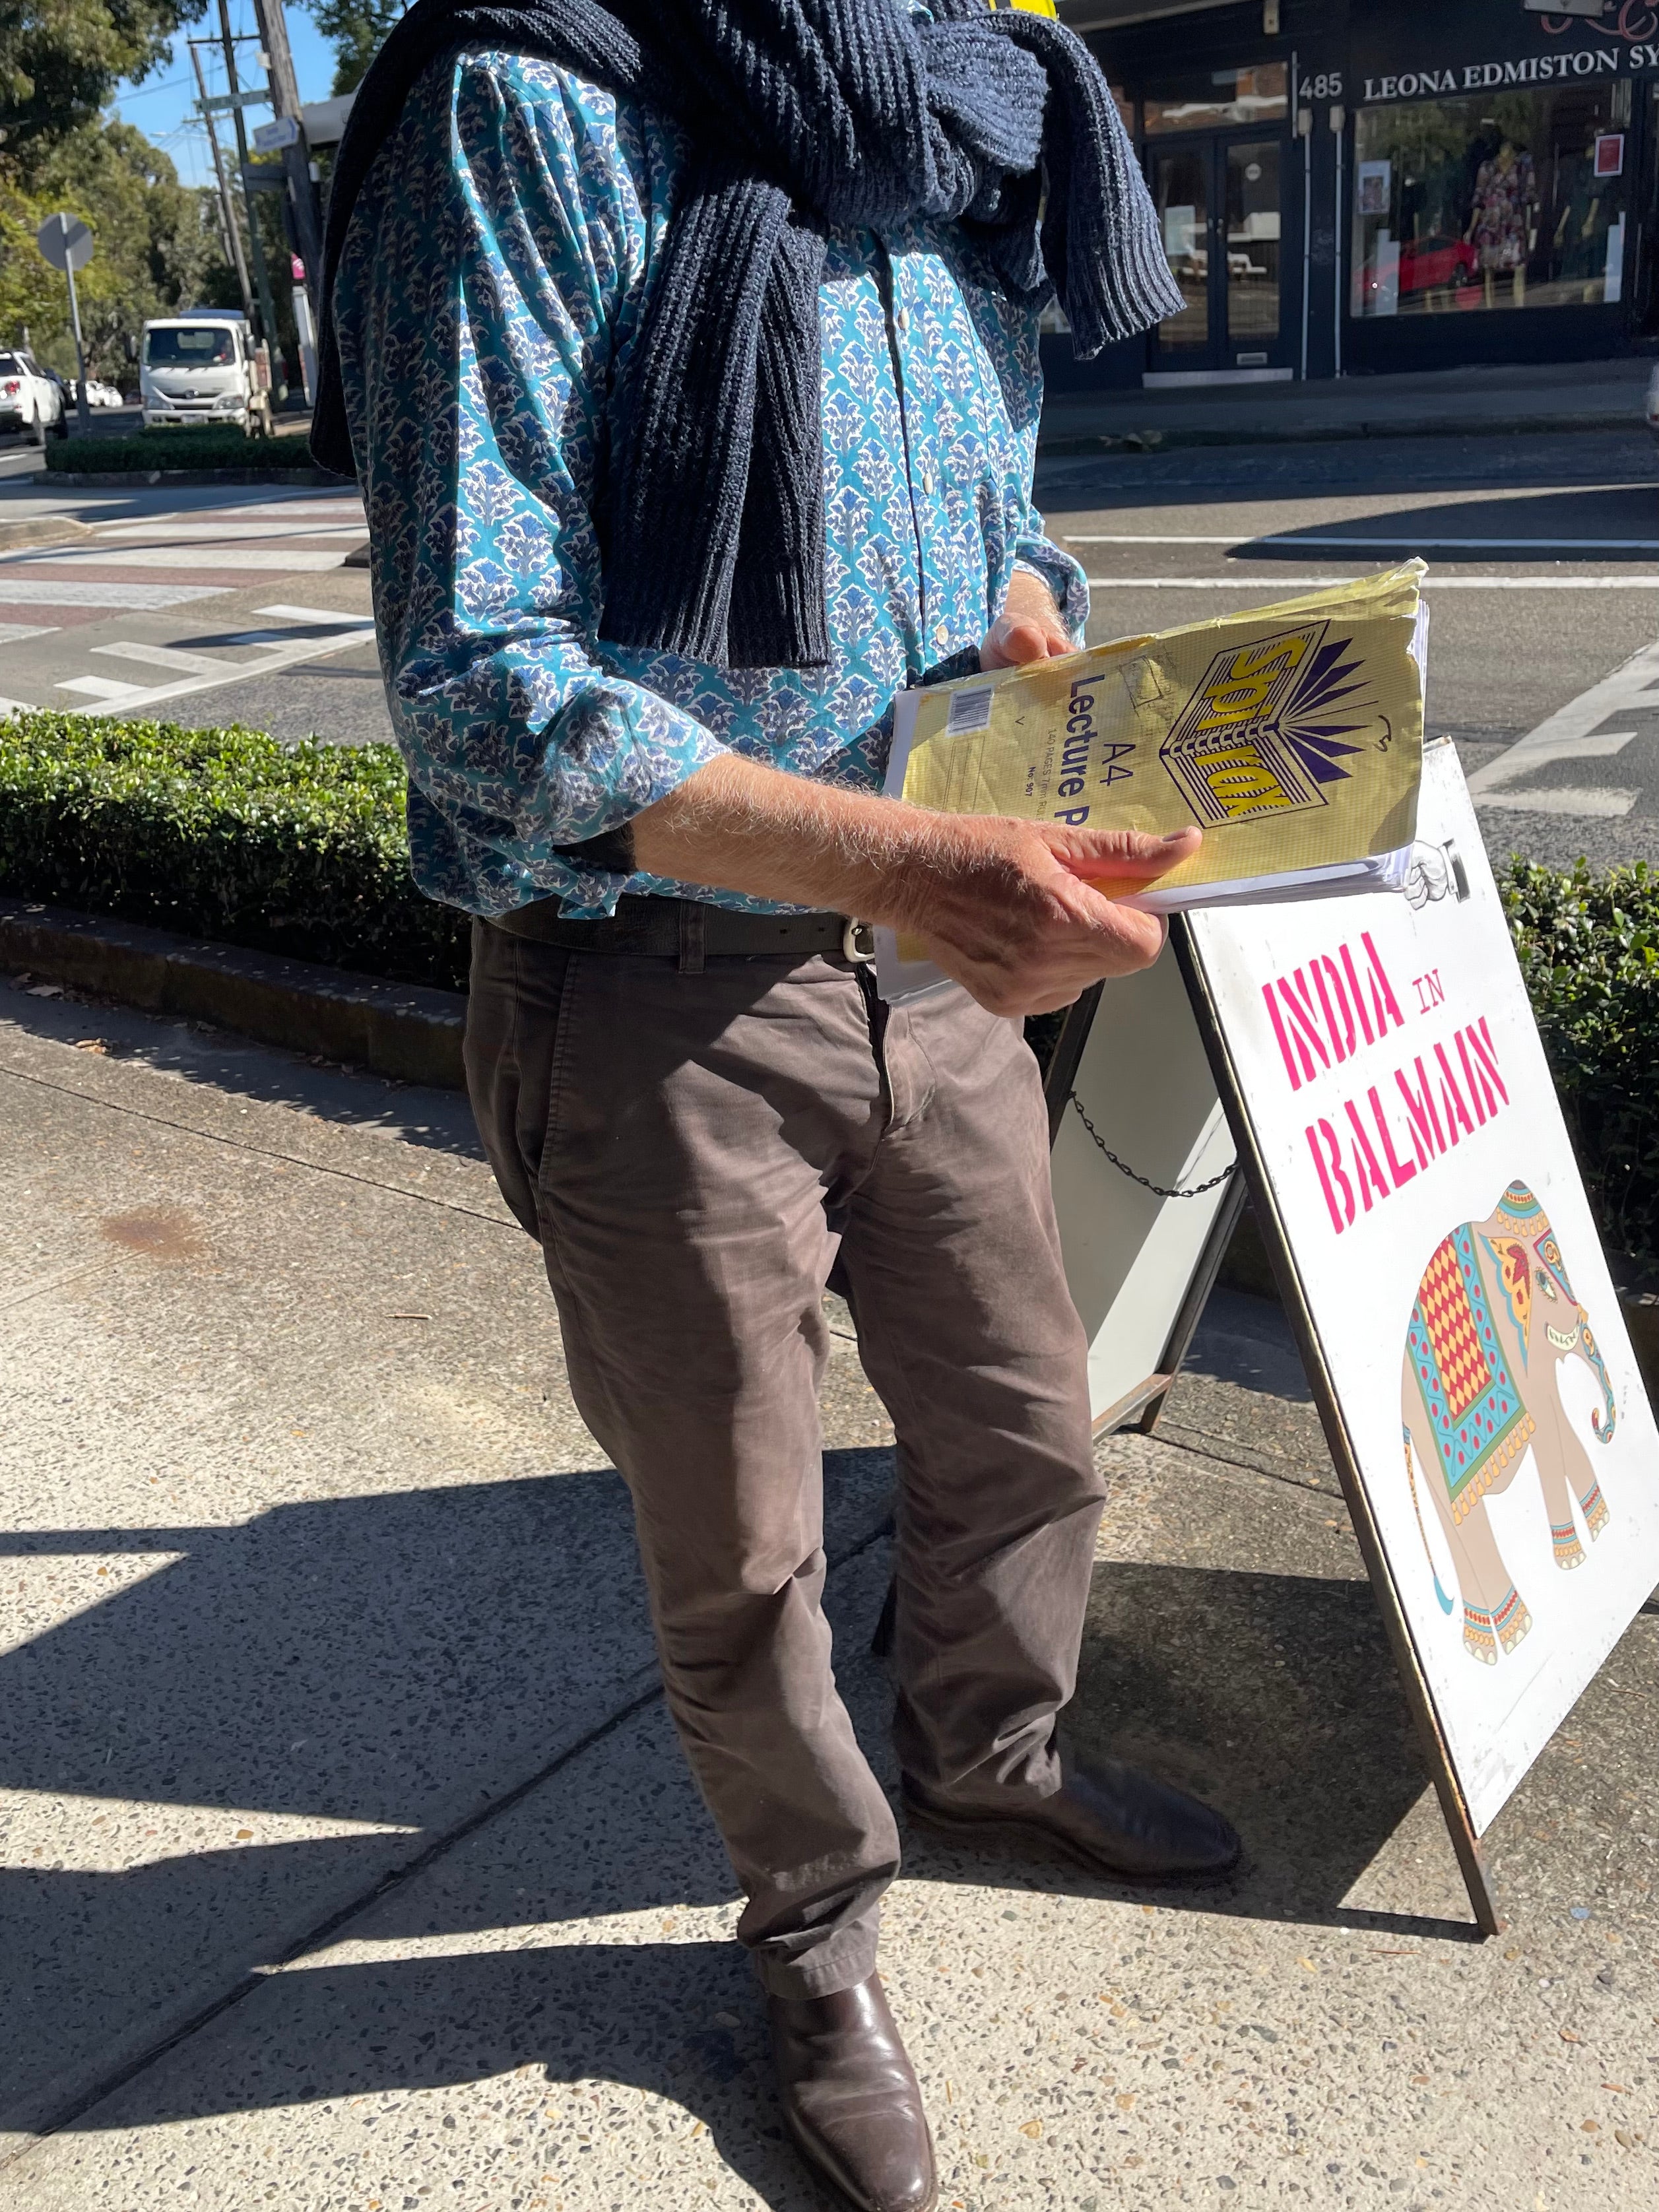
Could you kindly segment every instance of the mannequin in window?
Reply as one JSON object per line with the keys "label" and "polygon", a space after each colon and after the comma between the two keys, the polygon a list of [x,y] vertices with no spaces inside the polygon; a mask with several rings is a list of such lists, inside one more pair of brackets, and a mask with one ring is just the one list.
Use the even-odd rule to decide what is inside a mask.
{"label": "mannequin in window", "polygon": [[1589,157],[1571,158],[1562,166],[1565,173],[1562,211],[1553,238],[1559,260],[1559,274],[1564,283],[1580,284],[1582,304],[1598,304],[1602,295],[1606,256],[1606,228],[1601,220],[1602,190]]}
{"label": "mannequin in window", "polygon": [[1475,247],[1484,278],[1486,307],[1495,307],[1496,276],[1504,271],[1510,273],[1513,304],[1518,307],[1525,304],[1526,265],[1533,241],[1533,217],[1536,199],[1535,168],[1531,155],[1504,139],[1495,155],[1482,163],[1476,178],[1470,222],[1464,238]]}

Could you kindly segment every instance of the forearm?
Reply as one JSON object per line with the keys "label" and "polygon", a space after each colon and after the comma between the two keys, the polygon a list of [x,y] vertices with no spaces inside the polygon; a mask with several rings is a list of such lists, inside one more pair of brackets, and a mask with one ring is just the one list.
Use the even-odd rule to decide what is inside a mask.
{"label": "forearm", "polygon": [[951,825],[947,819],[876,796],[823,785],[729,754],[698,769],[673,792],[635,816],[631,824],[635,865],[649,874],[897,925],[908,920],[899,887],[905,872],[939,861]]}

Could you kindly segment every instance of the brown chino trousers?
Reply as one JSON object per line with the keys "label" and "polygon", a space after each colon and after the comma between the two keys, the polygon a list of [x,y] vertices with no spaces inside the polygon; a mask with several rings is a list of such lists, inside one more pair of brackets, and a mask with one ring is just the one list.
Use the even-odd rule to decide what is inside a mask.
{"label": "brown chino trousers", "polygon": [[901,1767],[934,1796],[1012,1809],[1059,1787],[1054,1717],[1071,1695],[1103,1486],[1091,1455],[1084,1337],[1064,1281],[1050,1196],[1046,1118],[1036,1066],[1016,1024],[988,1015],[955,986],[889,1010],[862,971],[837,957],[713,958],[696,974],[672,961],[557,949],[477,924],[465,1048],[471,1103],[504,1197],[544,1249],[577,1408],[630,1488],[671,1713],[748,1901],[737,1930],[773,1994],[809,1997],[856,1985],[874,1970],[879,1899],[900,1861],[896,1822],[836,1693],[824,1614],[819,1388],[829,1343],[820,1297],[832,1273],[854,1313],[864,1365],[897,1436],[896,1747]]}

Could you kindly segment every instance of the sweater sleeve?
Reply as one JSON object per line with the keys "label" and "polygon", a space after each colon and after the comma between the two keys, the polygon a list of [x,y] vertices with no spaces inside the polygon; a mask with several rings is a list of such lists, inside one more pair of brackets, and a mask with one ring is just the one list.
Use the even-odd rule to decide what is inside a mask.
{"label": "sweater sleeve", "polygon": [[594,508],[608,454],[615,363],[632,332],[660,228],[663,173],[676,154],[637,112],[550,64],[474,52],[428,72],[372,171],[349,234],[336,299],[347,409],[369,520],[375,611],[392,721],[410,776],[410,829],[416,878],[432,896],[490,913],[556,894],[570,915],[608,914],[624,884],[625,842],[608,836],[726,750],[695,715],[616,672],[596,641],[602,611],[601,549]]}

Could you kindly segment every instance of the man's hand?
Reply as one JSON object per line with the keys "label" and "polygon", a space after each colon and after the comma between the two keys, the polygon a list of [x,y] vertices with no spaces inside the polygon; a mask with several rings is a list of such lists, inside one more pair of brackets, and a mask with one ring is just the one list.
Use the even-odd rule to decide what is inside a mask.
{"label": "man's hand", "polygon": [[1132,831],[1083,830],[996,817],[947,817],[913,810],[930,830],[927,846],[915,854],[891,885],[890,914],[872,915],[921,939],[930,957],[991,1012],[1015,1018],[1066,1007],[1095,981],[1140,970],[1157,957],[1167,933],[1164,919],[1118,903],[1123,896],[1145,889],[1195,854],[1202,839],[1196,827],[1166,839]]}
{"label": "man's hand", "polygon": [[[1157,957],[1165,939],[1164,921],[1117,903],[1192,857],[1201,840],[1196,827],[1164,840],[1128,830],[1094,830],[1002,817],[945,815],[817,784],[729,755],[698,770],[684,785],[636,817],[632,825],[636,863],[647,872],[835,911],[894,927],[921,940],[929,956],[991,1012],[1013,1018],[1064,1007],[1096,981],[1141,969]],[[1035,574],[1017,570],[1000,617],[980,650],[983,669],[1018,665],[1074,651],[1048,586]]]}
{"label": "man's hand", "polygon": [[997,817],[946,815],[810,781],[728,754],[703,768],[632,822],[636,865],[654,875],[726,888],[883,923],[922,939],[930,956],[992,1012],[1013,1017],[1063,1007],[1096,981],[1142,969],[1156,957],[1165,936],[1162,920],[1124,907],[1091,884],[1105,881],[1118,894],[1146,887],[1192,855],[1200,841],[1196,828],[1164,841],[1131,831],[1092,830]]}
{"label": "man's hand", "polygon": [[1048,587],[1038,576],[1028,571],[1016,570],[1012,577],[1001,613],[985,638],[980,653],[981,667],[988,671],[1066,654],[1077,649],[1065,627]]}

